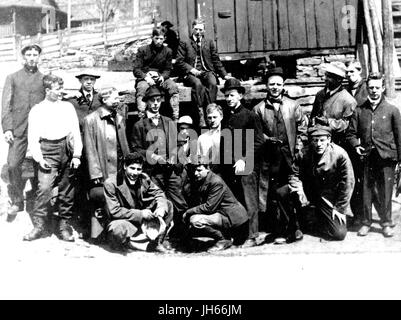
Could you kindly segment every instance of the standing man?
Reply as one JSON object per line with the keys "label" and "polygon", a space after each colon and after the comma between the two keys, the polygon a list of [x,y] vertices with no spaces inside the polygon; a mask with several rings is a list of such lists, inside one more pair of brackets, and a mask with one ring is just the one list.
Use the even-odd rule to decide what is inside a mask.
{"label": "standing man", "polygon": [[21,52],[24,60],[24,67],[19,71],[10,75],[6,79],[2,99],[2,126],[6,142],[9,144],[9,148],[7,161],[9,178],[10,183],[8,187],[9,195],[11,202],[11,206],[8,210],[8,215],[12,216],[24,210],[24,199],[23,192],[26,184],[22,178],[22,164],[26,155],[28,142],[28,116],[32,107],[45,99],[45,91],[43,85],[43,79],[44,75],[38,70],[38,64],[42,49],[37,45],[30,45],[23,48]]}
{"label": "standing man", "polygon": [[368,94],[366,83],[365,79],[362,78],[362,67],[359,61],[355,60],[356,61],[347,61],[345,65],[346,67],[346,72],[348,83],[347,90],[355,99],[357,103],[357,106],[360,106],[367,100]]}
{"label": "standing man", "polygon": [[171,49],[163,45],[165,38],[164,33],[161,28],[154,28],[152,34],[152,43],[148,45],[139,48],[134,63],[134,69],[133,73],[136,78],[136,83],[135,87],[136,91],[136,100],[140,118],[144,118],[146,103],[143,99],[147,89],[151,86],[157,86],[166,92],[166,96],[169,100],[173,113],[173,119],[177,121],[179,117],[179,93],[177,84],[169,77],[172,69],[172,53]]}
{"label": "standing man", "polygon": [[325,75],[325,88],[318,92],[315,99],[311,115],[311,123],[312,127],[316,123],[315,121],[318,117],[318,123],[330,126],[332,130],[332,141],[341,146],[345,146],[345,134],[349,124],[349,120],[355,109],[357,104],[354,98],[342,86],[342,82],[346,76],[344,68],[338,63],[327,64]]}
{"label": "standing man", "polygon": [[276,238],[275,243],[279,244],[287,240],[294,241],[301,240],[303,236],[299,226],[297,217],[294,211],[290,211],[286,222],[281,214],[277,199],[277,190],[288,183],[288,176],[296,155],[302,148],[304,143],[307,139],[306,131],[307,127],[306,119],[299,104],[284,95],[284,76],[282,68],[274,68],[267,73],[267,98],[259,104],[255,106],[254,111],[259,117],[262,124],[264,140],[263,147],[263,151],[259,181],[259,212],[266,213],[267,208],[273,224],[273,233]]}
{"label": "standing man", "polygon": [[360,236],[366,236],[370,229],[372,222],[372,210],[373,194],[377,189],[379,205],[377,209],[380,219],[380,223],[383,229],[383,235],[386,237],[393,237],[393,231],[390,226],[392,221],[392,194],[394,183],[395,167],[401,160],[401,118],[399,109],[387,101],[383,95],[385,90],[383,76],[379,73],[374,73],[369,75],[367,82],[368,94],[368,98],[365,103],[360,106],[352,117],[349,130],[347,137],[349,143],[356,151],[359,156],[363,158],[363,180],[362,178],[363,215],[362,226],[357,234]]}
{"label": "standing man", "polygon": [[215,102],[217,97],[217,86],[218,82],[217,75],[226,80],[230,78],[222,64],[218,55],[214,41],[204,37],[205,27],[205,23],[200,20],[195,20],[192,24],[192,34],[188,42],[181,42],[178,50],[176,66],[179,73],[184,79],[184,85],[188,86],[192,88],[191,95],[191,101],[194,102],[199,111],[199,123],[201,127],[205,127],[204,110],[208,104]]}
{"label": "standing man", "polygon": [[46,94],[46,99],[34,106],[29,114],[28,140],[33,159],[39,164],[38,179],[38,191],[32,219],[34,229],[28,234],[24,236],[24,241],[32,241],[43,237],[47,235],[46,221],[50,216],[49,207],[53,188],[58,186],[58,202],[59,206],[58,213],[59,220],[58,231],[58,237],[64,241],[74,241],[70,221],[73,215],[74,195],[74,185],[70,179],[72,170],[79,168],[82,149],[82,144],[77,115],[71,103],[61,101],[62,95],[62,79],[53,75],[48,75],[43,77],[43,84]]}
{"label": "standing man", "polygon": [[126,134],[124,119],[117,111],[120,100],[116,88],[104,88],[99,93],[99,99],[102,104],[98,109],[87,116],[84,120],[84,147],[88,167],[89,183],[89,198],[93,205],[91,224],[91,239],[97,239],[100,235],[106,222],[106,212],[104,211],[105,201],[103,191],[103,185],[107,178],[117,183],[123,178],[123,160],[125,155],[128,154],[129,150]]}
{"label": "standing man", "polygon": [[[252,247],[257,245],[256,240],[259,231],[258,212],[258,202],[259,198],[258,194],[257,175],[261,154],[261,148],[263,141],[263,136],[261,124],[257,115],[253,112],[245,108],[241,103],[245,89],[237,79],[230,79],[226,81],[222,90],[230,112],[227,119],[227,128],[231,133],[231,152],[231,165],[224,165],[222,175],[224,180],[233,192],[235,196],[244,206],[247,210],[249,221],[249,237],[242,246],[245,247]],[[226,159],[225,154],[222,158]]]}
{"label": "standing man", "polygon": [[350,205],[350,201],[354,185],[354,175],[352,165],[346,151],[342,148],[331,142],[331,128],[318,124],[309,128],[308,131],[310,138],[310,144],[301,155],[300,153],[296,158],[289,177],[289,185],[283,187],[278,190],[279,200],[284,209],[289,202],[290,207],[294,207],[301,212],[301,216],[306,216],[306,212],[312,212],[317,223],[313,227],[312,232],[328,240],[340,241],[345,239],[347,233],[346,216],[352,216]]}

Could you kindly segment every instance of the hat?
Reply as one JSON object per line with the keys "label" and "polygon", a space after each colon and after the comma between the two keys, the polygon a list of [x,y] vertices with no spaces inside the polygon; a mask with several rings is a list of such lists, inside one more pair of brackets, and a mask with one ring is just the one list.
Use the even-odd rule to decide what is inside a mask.
{"label": "hat", "polygon": [[42,49],[39,45],[35,44],[29,44],[31,45],[26,45],[26,46],[22,48],[21,53],[23,55],[24,55],[26,51],[33,49],[37,50],[39,53],[39,55],[42,51]]}
{"label": "hat", "polygon": [[82,77],[87,76],[92,77],[96,79],[100,78],[100,75],[97,75],[91,72],[85,72],[80,74],[79,74],[75,76],[77,79],[81,79]]}
{"label": "hat", "polygon": [[323,70],[327,73],[330,73],[342,78],[344,78],[346,77],[345,66],[340,62],[332,62],[334,63],[326,64],[326,65]]}
{"label": "hat", "polygon": [[184,124],[193,125],[193,121],[191,117],[186,115],[187,116],[183,116],[179,118],[178,123],[179,124]]}
{"label": "hat", "polygon": [[284,79],[285,79],[284,73],[282,68],[280,67],[274,67],[276,68],[268,69],[265,76],[265,81],[267,81],[270,77],[275,75],[280,76]]}
{"label": "hat", "polygon": [[309,128],[308,131],[309,136],[313,137],[314,136],[331,136],[331,129],[329,126],[319,125],[321,124],[317,124],[314,126]]}
{"label": "hat", "polygon": [[148,239],[153,240],[154,240],[161,234],[166,230],[166,224],[163,219],[159,216],[156,217],[150,220],[144,220],[141,226],[142,232],[146,235]]}
{"label": "hat", "polygon": [[163,21],[161,24],[161,26],[165,26],[169,28],[170,28],[174,26],[171,22],[166,20],[167,21]]}
{"label": "hat", "polygon": [[160,90],[155,86],[151,86],[146,90],[145,95],[143,98],[143,101],[146,101],[151,98],[154,97],[158,96],[162,96],[162,94]]}
{"label": "hat", "polygon": [[223,89],[220,90],[224,93],[229,90],[237,90],[240,94],[244,94],[246,90],[245,91],[245,87],[241,86],[241,82],[237,79],[233,78],[231,78],[225,81]]}

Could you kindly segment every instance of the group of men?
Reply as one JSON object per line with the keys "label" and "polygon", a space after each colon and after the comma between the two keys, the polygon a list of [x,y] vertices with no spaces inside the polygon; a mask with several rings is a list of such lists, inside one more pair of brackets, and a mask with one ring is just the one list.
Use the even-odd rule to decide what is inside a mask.
{"label": "group of men", "polygon": [[[304,231],[331,240],[343,240],[347,235],[347,215],[359,227],[358,235],[367,236],[372,222],[372,202],[377,209],[385,237],[392,237],[391,200],[396,166],[401,159],[401,122],[399,110],[385,99],[383,77],[379,74],[371,74],[366,81],[361,78],[361,65],[355,60],[344,67],[334,63],[326,66],[326,87],[317,94],[311,115],[307,117],[298,103],[287,96],[284,88],[285,76],[281,68],[268,69],[265,78],[268,96],[251,110],[242,105],[245,89],[238,80],[227,75],[217,53],[214,42],[204,37],[205,23],[195,20],[190,40],[178,45],[175,65],[186,85],[192,86],[192,102],[199,111],[199,120],[195,121],[179,108],[178,86],[170,77],[173,51],[165,45],[165,29],[155,28],[152,34],[152,43],[139,49],[134,64],[138,118],[132,128],[126,128],[125,117],[118,112],[121,101],[116,88],[93,89],[99,76],[89,72],[76,75],[82,86],[78,95],[67,97],[63,91],[63,79],[51,74],[44,76],[37,69],[41,48],[36,44],[22,49],[25,64],[23,69],[7,77],[2,99],[2,125],[6,141],[9,145],[8,162],[10,206],[7,214],[11,216],[24,209],[22,166],[28,147],[37,167],[37,182],[32,185],[36,193],[35,205],[31,215],[34,229],[23,238],[30,241],[45,237],[54,232],[63,241],[74,241],[71,225],[73,217],[89,239],[108,242],[113,248],[165,252],[172,250],[192,251],[196,249],[195,238],[206,237],[214,240],[208,251],[220,251],[235,245],[245,248],[259,245],[258,233],[262,228],[270,232],[272,241],[277,244],[302,240]],[[226,104],[224,108],[216,104],[218,76],[226,80],[222,89]],[[164,96],[172,109],[172,118],[160,113]],[[56,218],[58,222],[55,231],[49,221]],[[347,76],[349,85],[346,89],[342,84]]]}

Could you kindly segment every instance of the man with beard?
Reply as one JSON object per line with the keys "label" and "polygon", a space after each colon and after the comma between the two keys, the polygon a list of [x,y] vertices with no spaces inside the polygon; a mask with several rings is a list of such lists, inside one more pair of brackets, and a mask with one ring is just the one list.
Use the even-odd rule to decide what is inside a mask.
{"label": "man with beard", "polygon": [[43,75],[38,69],[38,64],[42,49],[37,45],[28,45],[21,50],[24,61],[24,67],[19,71],[7,76],[3,90],[2,103],[2,126],[5,139],[9,146],[7,161],[8,168],[9,182],[8,188],[11,205],[7,212],[9,217],[15,216],[20,211],[24,211],[24,198],[23,193],[25,186],[25,182],[22,177],[22,165],[26,155],[28,143],[28,115],[32,107],[45,99],[45,91],[43,85]]}
{"label": "man with beard", "polygon": [[285,210],[290,215],[285,217],[279,207],[277,199],[277,189],[288,183],[288,176],[296,155],[302,148],[304,143],[307,139],[306,132],[307,126],[306,119],[299,104],[284,95],[284,76],[282,68],[274,68],[269,71],[266,76],[267,82],[267,98],[259,104],[255,106],[254,111],[259,117],[262,124],[264,140],[260,175],[259,178],[259,212],[266,213],[270,219],[276,244],[301,240],[303,237],[296,214],[293,208]]}
{"label": "man with beard", "polygon": [[134,63],[134,68],[133,73],[136,79],[136,101],[140,119],[144,117],[146,104],[143,100],[146,90],[151,86],[157,86],[166,92],[166,96],[169,100],[170,105],[173,112],[172,117],[176,122],[179,117],[179,95],[177,84],[169,77],[172,69],[172,53],[171,49],[163,45],[165,39],[165,35],[161,28],[154,28],[152,34],[152,43],[148,45],[139,48]]}

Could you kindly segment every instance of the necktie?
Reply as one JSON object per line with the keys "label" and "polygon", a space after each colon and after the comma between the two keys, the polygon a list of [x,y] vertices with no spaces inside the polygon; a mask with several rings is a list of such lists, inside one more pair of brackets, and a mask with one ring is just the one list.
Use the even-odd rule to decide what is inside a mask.
{"label": "necktie", "polygon": [[91,100],[91,94],[89,93],[87,94],[86,95],[86,99],[90,104]]}

